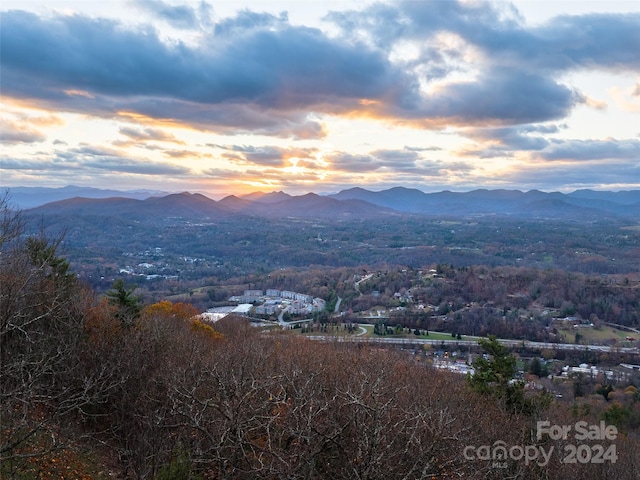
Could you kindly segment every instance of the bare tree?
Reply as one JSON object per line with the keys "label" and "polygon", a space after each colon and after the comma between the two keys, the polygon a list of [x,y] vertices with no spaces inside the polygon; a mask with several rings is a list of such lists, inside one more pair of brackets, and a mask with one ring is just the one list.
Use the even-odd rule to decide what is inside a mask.
{"label": "bare tree", "polygon": [[57,254],[60,240],[50,240],[43,234],[25,237],[21,214],[11,210],[6,198],[0,202],[2,221],[0,235],[0,321],[1,362],[0,391],[2,434],[0,441],[0,462],[16,461],[59,447],[59,439],[51,421],[72,411],[82,402],[82,393],[77,390],[74,383],[79,367],[77,356],[82,339],[83,319],[88,305],[92,300],[92,293],[82,287],[68,269],[69,264]]}

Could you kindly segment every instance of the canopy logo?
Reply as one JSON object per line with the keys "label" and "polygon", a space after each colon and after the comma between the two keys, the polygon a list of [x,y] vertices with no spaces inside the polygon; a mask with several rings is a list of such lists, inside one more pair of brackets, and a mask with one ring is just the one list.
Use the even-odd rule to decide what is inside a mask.
{"label": "canopy logo", "polygon": [[[477,460],[492,462],[492,468],[507,468],[510,461],[522,461],[527,465],[536,464],[541,467],[548,465],[555,453],[561,463],[574,464],[590,464],[616,463],[618,457],[615,443],[604,446],[599,443],[591,444],[590,441],[612,441],[616,439],[618,434],[617,428],[602,421],[596,425],[591,425],[584,421],[580,421],[572,425],[553,425],[548,421],[538,421],[536,427],[536,440],[540,444],[508,446],[505,441],[499,440],[490,445],[475,446],[471,445],[465,447],[463,451],[464,458],[469,461]],[[554,441],[576,441],[576,443],[565,443],[560,446],[550,444],[549,440]]]}

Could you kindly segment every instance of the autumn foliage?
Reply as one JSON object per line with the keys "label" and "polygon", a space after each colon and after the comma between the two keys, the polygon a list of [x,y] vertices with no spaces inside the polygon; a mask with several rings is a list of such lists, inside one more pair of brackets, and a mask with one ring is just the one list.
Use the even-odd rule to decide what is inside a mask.
{"label": "autumn foliage", "polygon": [[[619,461],[600,465],[567,465],[555,462],[542,466],[513,461],[497,469],[490,461],[465,459],[464,448],[471,445],[529,445],[536,418],[505,408],[502,403],[471,388],[462,376],[438,371],[410,359],[406,354],[368,345],[353,346],[346,343],[318,343],[300,337],[261,333],[241,318],[229,317],[213,325],[203,322],[190,304],[165,302],[128,309],[125,317],[112,296],[100,297],[77,282],[48,240],[24,243],[18,235],[2,237],[0,301],[2,375],[0,381],[0,477],[5,478],[259,479],[313,479],[550,478],[601,478],[632,479],[640,477],[639,441],[631,435],[621,434],[617,442]],[[590,415],[586,412],[572,412],[556,405],[544,412],[553,423],[569,423]],[[618,401],[630,401],[637,391],[631,391]]]}

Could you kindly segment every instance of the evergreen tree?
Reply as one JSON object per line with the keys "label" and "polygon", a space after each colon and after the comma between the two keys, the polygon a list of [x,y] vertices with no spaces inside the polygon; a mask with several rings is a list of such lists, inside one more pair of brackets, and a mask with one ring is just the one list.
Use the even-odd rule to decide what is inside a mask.
{"label": "evergreen tree", "polygon": [[129,326],[133,325],[142,312],[141,297],[132,295],[137,286],[127,286],[123,279],[117,279],[113,284],[111,289],[106,294],[108,301],[115,309],[115,316],[121,322],[123,326]]}
{"label": "evergreen tree", "polygon": [[532,416],[536,415],[547,407],[551,401],[550,395],[546,393],[532,396],[525,396],[524,381],[513,379],[517,371],[515,357],[510,354],[507,347],[499,343],[495,336],[490,335],[488,339],[481,339],[479,343],[486,353],[487,357],[481,357],[474,364],[475,373],[467,377],[470,386],[476,391],[484,395],[496,397],[502,402],[507,410],[513,413],[521,413]]}
{"label": "evergreen tree", "polygon": [[529,366],[529,373],[535,375],[540,378],[542,375],[543,377],[542,369],[542,365],[539,358],[535,357],[531,362]]}

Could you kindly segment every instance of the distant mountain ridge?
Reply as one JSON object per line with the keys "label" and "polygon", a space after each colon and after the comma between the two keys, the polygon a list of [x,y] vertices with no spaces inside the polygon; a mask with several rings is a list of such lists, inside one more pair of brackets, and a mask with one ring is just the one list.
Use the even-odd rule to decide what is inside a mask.
{"label": "distant mountain ridge", "polygon": [[[178,217],[195,220],[227,218],[238,215],[278,218],[286,217],[347,219],[352,218],[372,218],[388,215],[472,216],[499,215],[528,218],[594,219],[610,217],[629,218],[640,218],[640,190],[613,192],[586,190],[580,190],[567,194],[555,192],[480,189],[467,192],[444,191],[435,193],[425,193],[416,189],[398,187],[376,192],[357,187],[329,195],[309,194],[294,196],[282,192],[256,193],[240,196],[230,195],[216,202],[203,194],[186,192],[154,196],[147,193],[137,192],[138,198],[118,192],[112,197],[85,198],[78,196],[47,203],[28,210],[37,214],[121,216],[125,215],[138,220],[153,217]],[[113,191],[90,191],[96,195]],[[77,193],[77,190],[69,189],[68,194]],[[15,193],[11,190],[12,201]]]}
{"label": "distant mountain ridge", "polygon": [[131,198],[143,200],[152,196],[165,196],[171,192],[156,190],[135,190],[123,191],[107,189],[101,189],[89,187],[81,187],[71,185],[59,188],[35,187],[0,187],[0,192],[8,191],[10,195],[11,203],[21,209],[27,209],[36,207],[56,201],[65,200],[76,197],[100,199],[115,197]]}
{"label": "distant mountain ridge", "polygon": [[393,210],[384,208],[358,200],[339,200],[311,193],[300,196],[280,196],[279,201],[266,202],[259,200],[249,200],[231,195],[217,201],[211,199],[203,195],[185,192],[161,197],[149,197],[143,200],[117,197],[103,199],[86,199],[77,197],[50,203],[27,210],[28,213],[39,215],[55,215],[59,216],[86,215],[124,217],[138,221],[175,217],[191,221],[212,221],[239,216],[253,216],[271,218],[295,217],[302,218],[332,218],[336,219],[353,217],[362,218],[373,218],[385,214],[394,214]]}
{"label": "distant mountain ridge", "polygon": [[517,190],[492,190],[480,189],[467,192],[457,192],[445,191],[434,193],[425,193],[418,190],[401,187],[375,192],[356,187],[330,196],[339,200],[358,199],[396,210],[418,214],[445,215],[494,214],[522,216],[547,217],[563,217],[607,216],[640,217],[640,190],[616,192],[581,190],[567,194],[559,192],[544,192],[537,190],[524,192]]}

